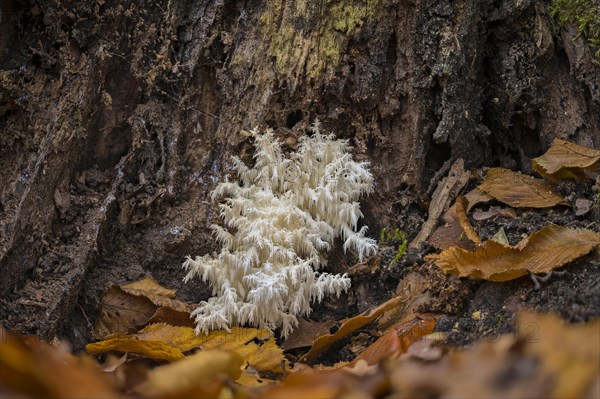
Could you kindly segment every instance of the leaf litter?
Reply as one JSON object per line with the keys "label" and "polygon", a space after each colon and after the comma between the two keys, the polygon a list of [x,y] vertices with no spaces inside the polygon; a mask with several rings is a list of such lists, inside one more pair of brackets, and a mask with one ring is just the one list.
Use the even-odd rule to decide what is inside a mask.
{"label": "leaf litter", "polygon": [[[452,347],[446,340],[464,321],[443,328],[449,316],[418,313],[397,293],[389,300],[357,316],[330,322],[303,321],[296,340],[280,344],[269,332],[250,328],[214,331],[207,335],[195,335],[189,320],[189,304],[177,300],[175,291],[160,286],[154,280],[146,279],[139,282],[107,288],[94,333],[99,341],[88,345],[88,352],[105,359],[102,365],[90,355],[72,356],[62,343],[56,347],[41,341],[0,330],[0,390],[26,397],[62,397],[87,396],[118,397],[222,397],[245,398],[315,397],[332,398],[353,396],[368,397],[600,397],[600,319],[588,319],[587,323],[568,324],[555,314],[521,313],[512,333],[476,342],[469,348]],[[539,180],[509,171],[491,169],[481,185],[463,196],[458,195],[443,215],[445,224],[454,226],[454,242],[466,242],[469,250],[461,248],[447,238],[442,253],[429,255],[427,262],[417,260],[407,278],[433,261],[447,274],[501,282],[531,273],[546,273],[598,249],[600,241],[595,223],[579,229],[549,224],[524,236],[515,245],[513,227],[524,219],[538,214],[553,215],[553,207],[575,200],[556,194],[552,185],[538,186]],[[317,363],[323,356],[336,357],[336,346],[347,337],[362,335],[374,337],[357,350],[354,359],[327,367]],[[488,322],[499,318],[476,309],[466,309],[473,321]],[[411,302],[422,303],[430,288],[421,284],[413,287]],[[516,208],[501,208],[493,204],[487,211],[475,210],[476,204],[499,201]],[[568,166],[570,175],[583,176],[573,168],[584,167],[586,177],[597,164],[596,160],[587,166]],[[503,238],[487,239],[486,224],[495,228]],[[300,360],[282,350],[305,351],[310,347]],[[550,149],[546,155],[545,167],[554,163]],[[329,333],[334,323],[340,326],[336,332]],[[568,176],[561,172],[553,176],[558,179]],[[507,179],[501,184],[496,177],[501,175]],[[574,215],[576,210],[561,208]]]}

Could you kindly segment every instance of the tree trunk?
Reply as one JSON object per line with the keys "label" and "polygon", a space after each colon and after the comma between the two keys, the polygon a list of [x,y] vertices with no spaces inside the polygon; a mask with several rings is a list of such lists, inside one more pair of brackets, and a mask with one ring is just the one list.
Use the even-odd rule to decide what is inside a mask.
{"label": "tree trunk", "polygon": [[39,2],[7,0],[0,4],[0,266],[1,322],[8,327],[47,338],[63,334],[75,342],[86,342],[103,288],[151,274],[192,301],[206,299],[211,291],[200,282],[181,284],[183,256],[203,254],[216,248],[208,227],[219,219],[208,193],[231,169],[230,155],[241,154],[249,160],[253,147],[243,129],[270,127],[291,147],[317,117],[324,129],[350,141],[356,158],[370,161],[377,191],[363,201],[364,221],[374,236],[382,227],[398,227],[414,238],[426,216],[428,197],[455,159],[463,158],[467,167],[502,166],[530,172],[530,159],[541,154],[557,136],[594,148],[600,148],[600,73],[583,38],[569,25],[557,33],[544,3],[529,0],[443,1],[352,0],[342,1],[214,1],[182,0],[129,2],[120,0]]}

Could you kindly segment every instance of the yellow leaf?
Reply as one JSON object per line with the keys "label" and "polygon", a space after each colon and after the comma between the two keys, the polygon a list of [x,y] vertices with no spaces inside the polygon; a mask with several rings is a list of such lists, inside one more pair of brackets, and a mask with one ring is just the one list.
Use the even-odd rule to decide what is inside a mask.
{"label": "yellow leaf", "polygon": [[151,359],[165,361],[174,361],[182,359],[185,357],[181,351],[161,341],[146,341],[138,339],[136,336],[130,336],[123,334],[115,334],[102,341],[86,345],[87,352],[93,355],[104,353],[111,351],[115,351],[123,353],[134,353]]}
{"label": "yellow leaf", "polygon": [[89,353],[94,355],[111,351],[127,353],[135,353],[155,360],[174,361],[184,357],[184,353],[196,348],[207,350],[215,349],[235,352],[244,358],[248,364],[257,370],[278,373],[283,373],[282,363],[284,359],[282,349],[278,347],[268,331],[251,328],[233,327],[230,332],[223,330],[215,330],[206,335],[202,334],[196,335],[193,328],[163,324],[152,324],[135,334],[131,335],[117,334],[110,336],[104,341],[87,345],[86,348]]}
{"label": "yellow leaf", "polygon": [[585,324],[568,325],[556,314],[538,315],[531,313],[524,313],[519,315],[519,326],[522,333],[521,339],[531,344],[525,346],[525,353],[533,355],[540,359],[544,370],[553,376],[552,381],[552,398],[573,398],[584,397],[586,391],[600,373],[600,318]]}
{"label": "yellow leaf", "polygon": [[220,376],[226,376],[232,379],[240,378],[243,358],[234,353],[214,350],[200,352],[179,361],[153,369],[148,374],[148,380],[135,390],[145,396],[162,397],[206,397],[206,392],[202,390],[206,384],[216,380]]}
{"label": "yellow leaf", "polygon": [[487,173],[485,180],[477,187],[481,190],[502,202],[514,207],[522,207],[541,208],[552,207],[559,204],[564,203],[564,199],[554,193],[552,189],[547,183],[542,180],[518,173],[502,168],[490,168]]}
{"label": "yellow leaf", "polygon": [[598,171],[598,166],[600,163],[600,150],[596,150],[578,145],[559,139],[555,139],[546,153],[539,157],[532,160],[532,164],[533,170],[543,176],[552,180],[557,180],[567,178],[581,178]]}
{"label": "yellow leaf", "polygon": [[490,239],[485,242],[473,252],[454,247],[437,254],[427,256],[426,258],[434,261],[443,271],[461,276],[466,276],[494,281],[507,281],[531,273],[546,273],[588,253],[600,244],[600,234],[586,229],[576,230],[554,225],[549,225],[520,242],[517,246],[507,246]]}
{"label": "yellow leaf", "polygon": [[165,306],[181,312],[190,312],[190,309],[188,305],[180,301],[174,299],[176,295],[176,290],[168,289],[159,285],[153,278],[145,278],[145,279],[132,283],[121,286],[120,287],[123,291],[132,295],[146,297],[157,306]]}

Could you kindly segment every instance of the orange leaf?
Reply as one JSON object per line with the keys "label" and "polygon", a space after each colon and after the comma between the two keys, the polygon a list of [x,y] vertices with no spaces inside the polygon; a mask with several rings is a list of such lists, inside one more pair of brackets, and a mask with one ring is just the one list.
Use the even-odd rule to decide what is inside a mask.
{"label": "orange leaf", "polygon": [[542,180],[518,173],[502,168],[490,168],[483,183],[477,187],[483,191],[502,202],[514,207],[522,207],[541,208],[552,207],[556,205],[564,203],[564,199],[554,193],[552,189],[547,183]]}
{"label": "orange leaf", "polygon": [[478,234],[473,228],[469,221],[466,213],[466,209],[468,206],[468,201],[464,196],[459,196],[456,201],[455,206],[456,214],[458,218],[460,225],[468,238],[472,241],[480,244],[481,240]]}
{"label": "orange leaf", "polygon": [[374,309],[370,309],[357,316],[346,320],[334,334],[327,334],[320,337],[315,340],[309,352],[307,353],[298,360],[301,362],[311,362],[315,359],[337,341],[379,317],[386,311],[399,306],[404,300],[399,297],[395,297]]}
{"label": "orange leaf", "polygon": [[567,178],[574,178],[591,177],[587,175],[597,172],[600,161],[600,150],[596,150],[578,145],[559,139],[555,139],[546,153],[539,157],[532,160],[532,164],[533,170],[543,176],[552,180],[557,180]]}
{"label": "orange leaf", "polygon": [[530,273],[546,273],[588,253],[600,244],[600,234],[586,229],[576,230],[554,225],[549,225],[520,242],[517,246],[506,246],[493,240],[489,240],[485,242],[473,252],[455,247],[443,251],[439,254],[429,255],[425,258],[434,261],[443,271],[461,276],[466,276],[494,281],[504,281],[511,280]]}
{"label": "orange leaf", "polygon": [[551,314],[540,315],[531,313],[521,313],[519,317],[519,326],[524,333],[520,337],[526,342],[531,342],[525,348],[525,353],[533,355],[541,360],[541,364],[543,369],[554,376],[552,398],[567,398],[586,397],[585,391],[600,374],[600,319],[593,320],[586,324],[568,325],[557,315]]}
{"label": "orange leaf", "polygon": [[436,322],[434,318],[427,318],[417,317],[396,327],[392,328],[385,334],[372,344],[355,359],[352,364],[358,361],[363,360],[370,364],[375,364],[389,356],[405,353],[412,344],[420,339],[424,336],[433,332]]}
{"label": "orange leaf", "polygon": [[69,398],[91,397],[114,398],[121,397],[95,363],[88,357],[77,357],[34,338],[27,338],[7,332],[0,326],[0,397]]}

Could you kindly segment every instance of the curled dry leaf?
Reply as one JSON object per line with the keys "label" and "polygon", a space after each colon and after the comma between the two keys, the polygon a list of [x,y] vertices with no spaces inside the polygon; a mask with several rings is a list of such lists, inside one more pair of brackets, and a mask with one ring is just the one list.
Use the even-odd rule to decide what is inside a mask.
{"label": "curled dry leaf", "polygon": [[[474,249],[476,244],[481,242],[478,234],[473,228],[468,219],[466,212],[471,204],[466,196],[459,196],[454,205],[449,208],[443,216],[444,224],[437,227],[427,242],[437,249],[447,249],[454,246],[470,250]],[[471,200],[478,201],[473,196]]]}
{"label": "curled dry leaf", "polygon": [[467,217],[466,210],[469,204],[467,199],[462,196],[457,198],[455,205],[456,214],[458,218],[459,223],[467,237],[467,238],[475,243],[480,244],[481,240],[477,232],[473,228]]}
{"label": "curled dry leaf", "polygon": [[600,150],[592,149],[559,139],[555,139],[546,153],[539,157],[532,160],[532,169],[542,176],[552,180],[556,180],[568,178],[576,178],[593,177],[593,174],[598,172],[598,167],[600,164]]}
{"label": "curled dry leaf", "polygon": [[540,358],[543,371],[553,376],[552,392],[550,396],[556,398],[566,398],[589,397],[586,393],[594,381],[600,379],[600,318],[586,324],[568,325],[557,315],[552,314],[542,315],[531,313],[521,313],[519,317],[520,334],[520,338],[531,343],[525,347],[525,354]]}
{"label": "curled dry leaf", "polygon": [[7,332],[0,326],[0,397],[67,398],[99,397],[108,398],[122,397],[113,386],[93,360],[85,356],[77,357],[70,354],[45,342],[32,338],[27,338]]}
{"label": "curled dry leaf", "polygon": [[106,289],[100,311],[100,316],[97,320],[92,333],[93,337],[97,339],[101,339],[113,333],[125,333],[136,330],[142,325],[146,323],[156,310],[156,306],[148,298],[132,295],[125,292],[118,286],[114,286]]}
{"label": "curled dry leaf", "polygon": [[193,328],[160,324],[154,324],[148,326],[138,333],[130,335],[116,334],[108,337],[103,341],[86,345],[86,350],[93,355],[114,351],[121,353],[134,353],[151,359],[165,361],[175,361],[185,357],[185,353],[197,348],[208,350],[216,349],[236,352],[244,358],[249,365],[259,371],[266,371],[274,373],[282,373],[283,351],[278,347],[268,331],[251,328],[232,328],[230,333],[224,330],[215,330],[206,335],[196,335]]}
{"label": "curled dry leaf", "polygon": [[492,342],[481,341],[468,350],[451,350],[439,361],[430,361],[426,364],[406,356],[388,363],[391,396],[401,398],[426,397],[463,398],[588,398],[597,397],[600,377],[600,319],[583,324],[568,324],[555,315],[536,315],[527,313],[519,316],[518,333],[499,337]]}
{"label": "curled dry leaf", "polygon": [[148,374],[148,379],[134,390],[145,397],[217,397],[224,383],[219,377],[227,377],[234,380],[240,377],[244,359],[236,353],[216,350],[197,353],[177,362],[153,369]]}
{"label": "curled dry leaf", "polygon": [[504,218],[512,218],[510,219],[516,218],[516,213],[514,209],[510,208],[504,208],[492,206],[486,211],[476,210],[473,214],[473,218],[478,221],[486,220],[497,217]]}
{"label": "curled dry leaf", "polygon": [[434,318],[419,316],[391,329],[372,344],[355,359],[351,364],[354,364],[359,361],[365,361],[369,364],[373,365],[392,355],[398,355],[406,352],[411,345],[425,336],[433,332],[436,322]]}
{"label": "curled dry leaf", "polygon": [[127,333],[138,330],[143,325],[154,322],[165,322],[176,325],[195,326],[190,317],[190,307],[183,302],[174,299],[176,291],[162,287],[151,278],[147,278],[136,282],[121,286],[113,286],[108,288],[104,295],[100,311],[100,316],[96,322],[93,332],[93,338],[101,339],[111,334],[120,333]]}
{"label": "curled dry leaf", "polygon": [[292,349],[311,346],[315,339],[322,335],[329,334],[330,330],[337,322],[332,320],[323,322],[319,322],[300,318],[298,326],[282,344],[282,348],[287,351]]}
{"label": "curled dry leaf", "polygon": [[120,286],[123,291],[132,295],[144,297],[148,298],[152,303],[159,307],[167,307],[180,312],[190,312],[190,307],[186,304],[180,301],[174,299],[176,295],[176,290],[168,289],[159,285],[153,278],[145,278],[145,279],[132,283]]}
{"label": "curled dry leaf", "polygon": [[488,171],[484,181],[478,187],[478,188],[498,200],[513,207],[544,208],[551,207],[564,203],[564,199],[554,193],[550,185],[542,180],[518,173],[502,168],[490,168]]}
{"label": "curled dry leaf", "polygon": [[309,352],[300,358],[299,361],[304,363],[311,362],[318,356],[329,348],[333,344],[349,334],[376,319],[388,310],[399,306],[404,300],[399,297],[395,297],[379,306],[377,308],[371,309],[359,315],[346,320],[341,325],[338,331],[333,334],[327,334],[320,337],[315,340]]}
{"label": "curled dry leaf", "polygon": [[445,272],[459,275],[496,281],[504,281],[511,280],[530,273],[547,273],[575,259],[588,253],[600,244],[600,234],[590,230],[580,229],[571,229],[554,225],[549,225],[514,246],[507,246],[492,240],[486,241],[473,252],[454,247],[437,254],[429,255],[425,258],[432,260]]}
{"label": "curled dry leaf", "polygon": [[476,205],[482,203],[486,203],[494,199],[489,195],[477,188],[475,188],[463,196],[466,198],[468,204],[466,208],[466,212],[468,212]]}

